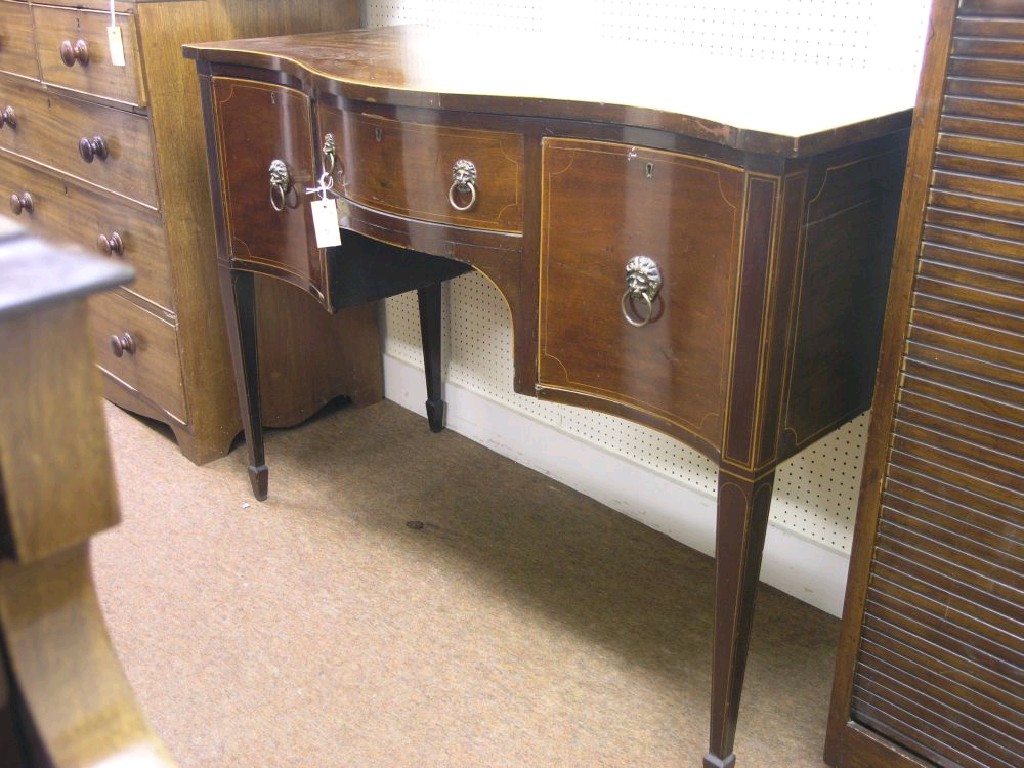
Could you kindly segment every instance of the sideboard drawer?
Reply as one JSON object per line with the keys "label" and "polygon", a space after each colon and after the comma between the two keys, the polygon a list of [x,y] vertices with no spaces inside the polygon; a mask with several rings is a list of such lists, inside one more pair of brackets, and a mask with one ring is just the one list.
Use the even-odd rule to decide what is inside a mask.
{"label": "sideboard drawer", "polygon": [[[136,270],[135,279],[125,289],[168,310],[173,310],[172,285],[165,233],[159,213],[144,210],[126,203],[110,199],[81,186],[63,181],[50,174],[28,168],[0,155],[0,179],[4,180],[0,192],[5,212],[13,195],[20,200],[15,207],[19,222],[42,235],[55,239],[62,239],[98,254],[124,260]],[[22,206],[20,201],[26,194],[31,198],[31,209]]]}
{"label": "sideboard drawer", "polygon": [[150,127],[147,118],[130,112],[5,82],[2,91],[3,103],[0,110],[11,108],[15,125],[6,124],[0,131],[0,148],[64,172],[121,195],[155,207],[158,202]]}
{"label": "sideboard drawer", "polygon": [[8,0],[0,0],[0,71],[35,79],[39,77],[35,53],[31,13],[28,3]]}
{"label": "sideboard drawer", "polygon": [[[566,139],[545,139],[543,148],[539,382],[544,387],[571,391],[641,411],[653,423],[679,435],[681,429],[714,445],[720,442],[737,256],[740,247],[743,174],[740,169],[713,161],[624,144]],[[663,285],[651,302],[627,296],[627,264],[635,257],[649,257],[657,267]]]}
{"label": "sideboard drawer", "polygon": [[107,31],[110,21],[109,3],[99,3],[103,10],[52,6],[33,4],[37,48],[41,79],[48,84],[136,106],[145,106],[147,102],[141,72],[134,13],[116,13],[117,25],[121,29],[126,67],[114,66],[111,59]]}
{"label": "sideboard drawer", "polygon": [[178,353],[175,327],[163,319],[115,293],[107,293],[90,298],[90,331],[99,367],[172,416],[186,423],[186,409]]}
{"label": "sideboard drawer", "polygon": [[[374,115],[334,110],[326,106],[320,108],[320,135],[332,133],[339,145],[343,194],[354,202],[381,211],[422,220],[503,232],[520,232],[522,228],[523,162],[523,137],[518,133],[396,121]],[[475,179],[472,192],[466,186],[453,188],[453,171],[458,161],[471,162]]]}

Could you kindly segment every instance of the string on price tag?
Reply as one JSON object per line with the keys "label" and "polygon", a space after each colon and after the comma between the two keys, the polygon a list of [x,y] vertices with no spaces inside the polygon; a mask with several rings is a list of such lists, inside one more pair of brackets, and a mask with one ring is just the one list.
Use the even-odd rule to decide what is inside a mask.
{"label": "string on price tag", "polygon": [[319,199],[312,201],[310,205],[313,219],[315,241],[318,248],[324,248],[341,245],[341,236],[338,218],[337,197],[338,193],[333,190],[333,177],[325,171],[320,177],[316,186],[305,188],[306,195],[320,195]]}

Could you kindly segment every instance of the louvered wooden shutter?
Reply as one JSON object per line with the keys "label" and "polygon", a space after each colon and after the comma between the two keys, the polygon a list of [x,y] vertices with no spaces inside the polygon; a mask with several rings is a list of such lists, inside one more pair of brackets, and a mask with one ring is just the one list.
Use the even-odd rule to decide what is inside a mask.
{"label": "louvered wooden shutter", "polygon": [[937,0],[914,128],[882,364],[876,397],[826,753],[829,764],[846,766],[923,765],[1016,768],[1024,766],[1024,248],[1024,0]]}

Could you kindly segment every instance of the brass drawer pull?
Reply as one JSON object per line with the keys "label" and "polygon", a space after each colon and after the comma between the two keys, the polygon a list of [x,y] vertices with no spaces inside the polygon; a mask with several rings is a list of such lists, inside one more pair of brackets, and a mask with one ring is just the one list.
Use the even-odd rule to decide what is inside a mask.
{"label": "brass drawer pull", "polygon": [[31,213],[33,212],[34,204],[31,194],[26,191],[22,195],[12,194],[10,197],[10,206],[12,211],[15,215],[19,215],[24,211]]}
{"label": "brass drawer pull", "polygon": [[270,202],[275,211],[283,212],[286,207],[288,195],[292,189],[292,183],[289,170],[285,162],[279,159],[274,159],[269,166]]}
{"label": "brass drawer pull", "polygon": [[119,233],[115,231],[109,237],[101,233],[97,239],[97,246],[100,251],[108,256],[113,254],[123,257],[125,251],[123,241]]}
{"label": "brass drawer pull", "polygon": [[657,264],[647,256],[635,256],[626,264],[626,279],[627,287],[620,302],[623,315],[627,322],[634,327],[644,327],[652,321],[654,314],[654,303],[663,285],[663,279]]}
{"label": "brass drawer pull", "polygon": [[[477,171],[474,164],[470,160],[460,159],[453,165],[452,177],[453,181],[449,191],[449,202],[454,209],[460,212],[468,211],[474,207],[477,197]],[[469,202],[461,206],[456,200],[456,192],[462,195],[469,194]]]}
{"label": "brass drawer pull", "polygon": [[336,141],[333,133],[326,133],[322,149],[324,171],[329,174],[333,173],[335,169],[337,152]]}
{"label": "brass drawer pull", "polygon": [[89,65],[89,53],[87,43],[83,40],[78,40],[73,43],[69,40],[65,40],[60,43],[59,51],[61,60],[67,67],[73,67],[77,61],[83,68]]}
{"label": "brass drawer pull", "polygon": [[91,163],[95,157],[102,161],[106,159],[109,155],[109,150],[106,142],[101,136],[95,136],[91,138],[86,137],[82,137],[79,142],[79,152],[84,162]]}
{"label": "brass drawer pull", "polygon": [[111,338],[111,345],[112,351],[115,357],[120,358],[125,354],[133,355],[136,350],[136,344],[134,338],[126,331],[119,335],[113,335]]}
{"label": "brass drawer pull", "polygon": [[14,108],[8,104],[0,114],[0,129],[5,125],[13,129],[16,127],[16,121]]}

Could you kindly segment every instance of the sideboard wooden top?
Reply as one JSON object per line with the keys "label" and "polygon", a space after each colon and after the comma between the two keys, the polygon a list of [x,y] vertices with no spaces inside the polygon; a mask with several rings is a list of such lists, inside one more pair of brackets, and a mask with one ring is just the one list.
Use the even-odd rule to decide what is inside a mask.
{"label": "sideboard wooden top", "polygon": [[813,154],[909,125],[918,78],[873,70],[860,71],[723,57],[646,44],[614,44],[569,36],[473,31],[453,32],[414,26],[400,26],[187,45],[183,49],[188,57],[217,64],[271,68],[315,83],[317,89],[355,100],[453,111],[603,122],[674,132],[741,150],[790,157]]}

